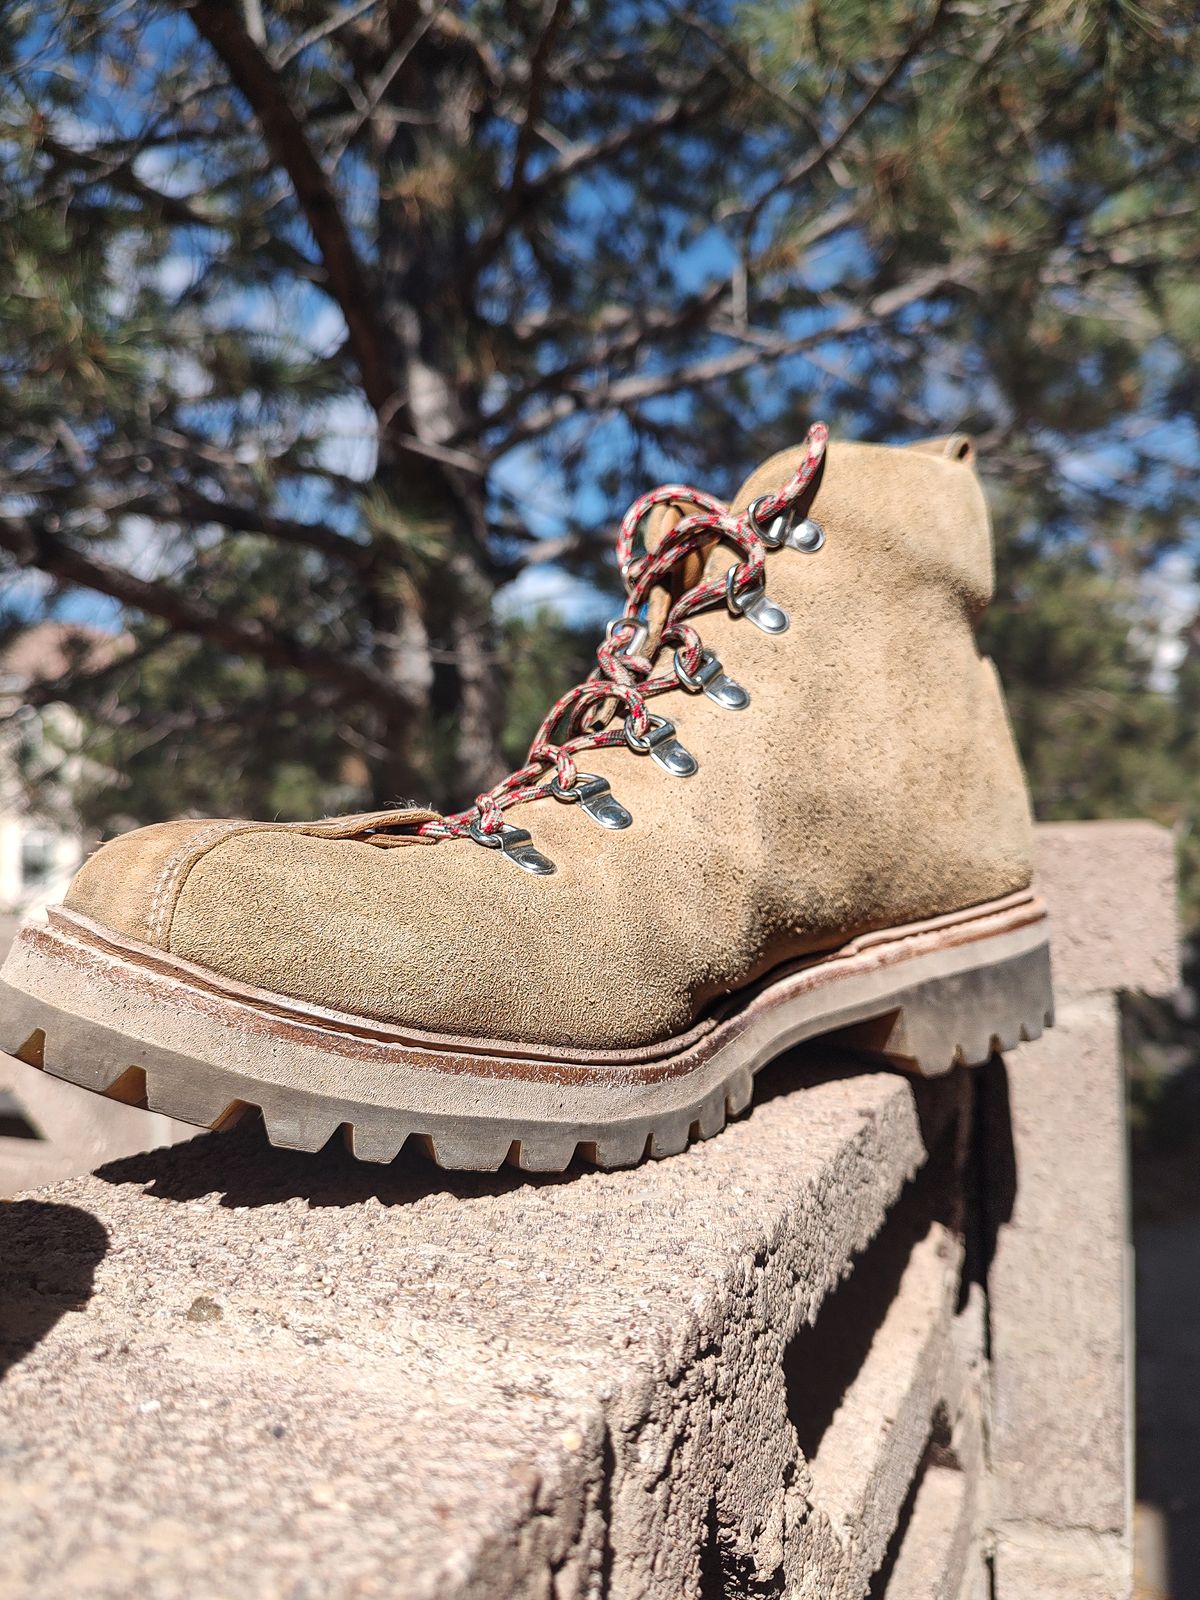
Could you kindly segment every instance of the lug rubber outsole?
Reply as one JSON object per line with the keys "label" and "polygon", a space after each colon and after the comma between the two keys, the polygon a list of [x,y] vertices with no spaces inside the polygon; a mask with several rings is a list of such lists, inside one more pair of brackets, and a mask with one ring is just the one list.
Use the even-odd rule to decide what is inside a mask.
{"label": "lug rubber outsole", "polygon": [[501,1041],[442,1038],[313,1007],[225,980],[56,908],[46,925],[22,928],[0,976],[0,1047],[24,1062],[89,1090],[207,1128],[225,1128],[258,1109],[272,1144],[314,1152],[340,1133],[361,1160],[389,1163],[408,1144],[420,1145],[444,1169],[491,1171],[507,1162],[528,1172],[561,1172],[578,1154],[605,1169],[679,1153],[693,1140],[712,1137],[750,1104],[756,1071],[800,1040],[835,1034],[929,1076],[976,1063],[1040,1035],[1053,1016],[1046,917],[1037,896],[1023,893],[966,912],[860,937],[837,950],[793,964],[725,1002],[685,1034],[638,1050],[579,1051]]}

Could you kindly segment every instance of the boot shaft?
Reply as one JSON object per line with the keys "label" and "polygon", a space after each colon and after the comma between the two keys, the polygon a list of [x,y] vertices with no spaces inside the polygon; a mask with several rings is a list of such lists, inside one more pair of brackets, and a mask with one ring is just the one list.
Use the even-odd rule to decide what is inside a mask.
{"label": "boot shaft", "polygon": [[[679,741],[700,763],[694,779],[673,779],[645,759],[605,750],[587,758],[643,822],[647,873],[677,854],[700,865],[717,852],[760,891],[754,918],[788,926],[816,941],[826,922],[865,928],[920,913],[933,896],[948,909],[1024,886],[1031,880],[1032,836],[1027,791],[994,668],[978,651],[974,630],[994,591],[994,563],[988,511],[966,441],[959,437],[906,448],[832,442],[806,512],[826,536],[814,554],[783,547],[766,559],[766,594],[788,614],[788,631],[773,636],[720,608],[694,618],[704,644],[751,699],[745,711],[729,712],[702,695],[672,695],[654,704],[676,724]],[[604,848],[616,857],[631,839],[584,840],[541,804],[526,809],[526,825],[554,851]],[[737,512],[787,479],[804,453],[799,449],[778,454],[755,472],[733,500]],[[719,580],[738,556],[719,543],[706,558],[705,581]]]}

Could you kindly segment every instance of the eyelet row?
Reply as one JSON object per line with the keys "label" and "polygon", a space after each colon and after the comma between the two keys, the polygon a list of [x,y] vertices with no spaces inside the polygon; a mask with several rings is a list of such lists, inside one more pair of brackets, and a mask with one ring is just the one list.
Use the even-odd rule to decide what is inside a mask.
{"label": "eyelet row", "polygon": [[[624,721],[624,743],[635,754],[648,754],[655,763],[673,777],[692,777],[699,769],[698,759],[679,742],[673,721],[649,713],[642,733],[635,732],[630,717]],[[630,827],[634,817],[613,795],[607,778],[580,771],[571,785],[563,786],[555,777],[545,791],[562,803],[575,804],[599,826],[615,832]],[[691,693],[700,693],[727,710],[743,710],[751,704],[749,692],[726,674],[714,651],[703,649],[695,670],[688,670],[681,648],[674,651],[674,667],[679,686]],[[726,575],[726,602],[733,616],[744,616],[767,635],[780,635],[790,628],[788,611],[767,597],[764,573],[750,590],[737,590],[744,566],[735,562]],[[822,526],[811,517],[793,525],[789,512],[780,513],[765,524],[759,520],[760,509],[770,497],[763,496],[753,502],[745,515],[754,532],[770,550],[787,547],[803,554],[815,554],[826,542]],[[530,832],[507,823],[493,833],[484,833],[477,820],[468,830],[470,838],[489,848],[497,849],[522,870],[539,876],[554,873],[555,865],[532,845]],[[621,627],[631,628],[630,637],[619,648],[623,654],[636,653],[646,641],[646,626],[623,616],[610,622],[606,631],[610,641]]]}

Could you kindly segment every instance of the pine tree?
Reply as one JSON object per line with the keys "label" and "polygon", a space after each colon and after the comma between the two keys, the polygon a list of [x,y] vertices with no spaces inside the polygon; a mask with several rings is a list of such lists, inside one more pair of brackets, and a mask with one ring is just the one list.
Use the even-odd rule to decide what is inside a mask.
{"label": "pine tree", "polygon": [[[965,0],[500,4],[495,0],[196,0],[131,8],[108,0],[8,1],[0,98],[0,534],[15,616],[28,614],[31,572],[51,609],[81,590],[108,597],[130,622],[134,648],[117,664],[57,686],[94,721],[99,756],[122,780],[88,799],[98,820],[198,808],[289,812],[410,795],[460,803],[492,779],[513,736],[497,654],[496,593],[534,563],[613,582],[603,556],[613,519],[630,495],[669,474],[728,494],[744,469],[820,415],[855,437],[898,439],[963,427],[976,433],[997,500],[1006,599],[988,635],[1008,674],[1040,801],[1055,814],[1144,803],[1137,752],[1160,740],[1164,707],[1130,631],[1142,574],[1193,535],[1179,489],[1195,463],[1200,56],[1187,7],[1126,0],[980,7]],[[540,642],[516,629],[525,678],[554,675]],[[329,442],[348,425],[363,435],[354,451]]]}

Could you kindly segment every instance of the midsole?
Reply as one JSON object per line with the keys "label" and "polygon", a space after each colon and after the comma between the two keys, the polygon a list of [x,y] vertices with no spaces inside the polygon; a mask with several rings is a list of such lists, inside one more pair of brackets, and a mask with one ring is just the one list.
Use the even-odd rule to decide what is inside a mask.
{"label": "midsole", "polygon": [[751,1071],[803,1039],[885,1014],[926,983],[1018,958],[1048,942],[1048,921],[1038,896],[1025,892],[965,912],[863,936],[840,948],[784,970],[730,1000],[687,1033],[643,1050],[573,1051],[568,1047],[526,1047],[497,1041],[440,1038],[314,1007],[230,982],[162,952],[124,942],[87,920],[57,909],[46,925],[22,928],[2,972],[5,984],[56,1010],[118,1032],[130,1042],[130,1066],[169,1057],[200,1062],[263,1085],[418,1113],[581,1120],[609,1118],[642,1108],[649,1092],[660,1109],[691,1104],[707,1085],[721,1084],[734,1068]]}

